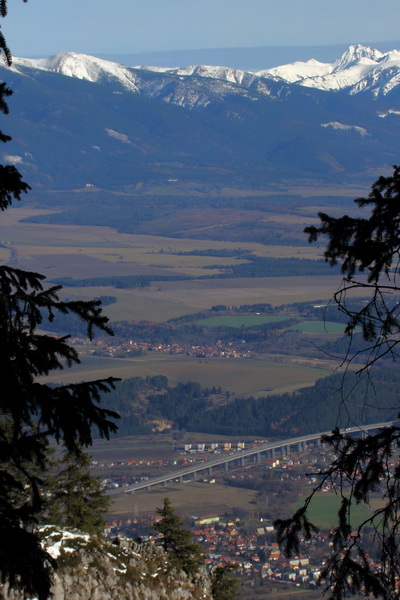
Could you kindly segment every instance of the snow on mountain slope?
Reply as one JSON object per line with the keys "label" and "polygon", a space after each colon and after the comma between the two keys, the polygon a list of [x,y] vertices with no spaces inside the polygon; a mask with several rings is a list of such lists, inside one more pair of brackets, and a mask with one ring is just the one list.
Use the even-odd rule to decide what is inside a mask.
{"label": "snow on mountain slope", "polygon": [[289,83],[295,83],[310,77],[324,76],[328,74],[332,71],[332,65],[329,63],[322,63],[313,58],[305,62],[298,61],[285,65],[280,66],[265,70],[258,71],[256,74],[260,77],[273,77],[274,79],[283,80]]}
{"label": "snow on mountain slope", "polygon": [[196,75],[202,77],[218,79],[241,85],[245,79],[251,78],[255,79],[255,74],[243,70],[220,66],[202,65],[191,65],[193,66],[170,68],[164,68],[149,66],[137,67],[143,70],[154,72],[161,72],[181,76],[189,76]]}
{"label": "snow on mountain slope", "polygon": [[293,63],[259,71],[255,73],[225,67],[204,65],[173,68],[164,68],[145,66],[140,68],[148,71],[188,77],[195,76],[206,78],[213,78],[234,83],[246,88],[251,88],[263,93],[266,81],[270,80],[316,88],[326,91],[336,91],[344,89],[353,94],[366,90],[371,90],[375,96],[380,94],[385,95],[400,83],[400,51],[394,50],[386,53],[361,45],[353,45],[348,48],[344,54],[332,63],[323,63],[313,59],[303,62],[298,61]]}
{"label": "snow on mountain slope", "polygon": [[[184,67],[168,68],[150,66],[136,67],[130,67],[86,55],[69,52],[57,54],[47,59],[15,59],[14,66],[18,68],[18,65],[25,67],[30,66],[93,82],[102,82],[106,80],[117,82],[123,87],[134,92],[151,91],[157,96],[160,89],[166,85],[170,86],[172,82],[177,82],[194,77],[198,77],[217,80],[225,83],[247,87],[258,78],[255,74],[241,70],[220,66],[197,65]],[[154,77],[141,77],[146,72]],[[215,92],[215,85],[211,86]],[[221,86],[221,93],[225,88]]]}
{"label": "snow on mountain slope", "polygon": [[214,101],[219,101],[227,95],[243,97],[257,101],[259,94],[270,95],[270,91],[264,85],[250,89],[252,83],[261,81],[255,74],[230,68],[200,65],[173,69],[153,67],[130,67],[86,55],[69,52],[57,54],[47,59],[14,59],[13,66],[14,70],[26,75],[33,69],[55,72],[62,75],[101,84],[108,83],[114,85],[116,90],[126,90],[188,108],[205,107]]}
{"label": "snow on mountain slope", "polygon": [[[202,65],[171,69],[129,67],[84,55],[68,53],[41,60],[15,59],[12,69],[0,66],[2,80],[7,81],[15,92],[10,101],[10,129],[15,135],[7,149],[7,163],[22,164],[29,172],[29,180],[37,185],[80,188],[89,182],[105,188],[118,180],[120,185],[129,185],[143,177],[151,179],[156,170],[161,180],[165,175],[163,163],[174,164],[170,178],[182,177],[181,165],[191,173],[194,165],[205,165],[207,179],[209,165],[223,169],[215,176],[226,182],[233,176],[254,177],[254,165],[261,166],[255,176],[264,182],[273,176],[279,182],[290,169],[291,177],[336,177],[337,173],[350,178],[370,173],[371,165],[379,167],[397,163],[400,136],[399,99],[400,86],[385,97],[382,92],[376,100],[372,94],[348,94],[355,86],[334,93],[283,81],[268,73],[264,75],[222,67]],[[399,71],[399,52],[393,51],[385,55],[367,49],[352,49],[337,61],[327,66],[315,61],[291,66],[298,76],[310,79],[312,69],[315,77],[340,76],[358,70],[362,77],[358,83],[359,89],[394,89]]]}
{"label": "snow on mountain slope", "polygon": [[313,59],[306,62],[296,62],[253,73],[248,71],[220,66],[198,65],[183,67],[166,68],[153,66],[130,67],[86,55],[71,52],[57,54],[47,59],[14,59],[13,69],[28,74],[29,68],[51,71],[67,76],[99,83],[109,83],[119,89],[141,94],[189,108],[208,106],[215,98],[219,100],[228,95],[243,96],[256,101],[261,95],[276,97],[282,93],[275,87],[282,83],[287,92],[292,85],[331,91],[345,90],[352,95],[368,90],[376,97],[380,95],[385,96],[400,84],[400,51],[395,50],[385,53],[362,45],[350,46],[342,56],[332,63],[323,63]]}
{"label": "snow on mountain slope", "polygon": [[40,68],[44,70],[56,72],[64,75],[94,82],[100,82],[106,79],[118,81],[125,88],[134,92],[138,92],[135,71],[125,66],[88,55],[70,52],[68,53],[60,53],[46,59],[14,59],[13,63],[13,67],[18,69],[18,66],[26,66],[30,65],[35,68]]}
{"label": "snow on mountain slope", "polygon": [[344,131],[354,131],[361,135],[363,137],[367,135],[368,135],[368,133],[366,129],[362,127],[353,125],[348,125],[340,123],[336,121],[332,122],[330,122],[321,124],[321,126],[325,128],[329,127],[335,130]]}
{"label": "snow on mountain slope", "polygon": [[371,90],[375,96],[380,94],[385,95],[400,83],[400,52],[396,49],[385,54],[375,49],[360,45],[352,46],[338,59],[332,63],[323,63],[313,60],[289,64],[258,72],[257,75],[264,77],[272,77],[288,83],[295,83],[307,87],[311,87],[327,91],[334,91],[347,89],[351,95],[366,90]]}

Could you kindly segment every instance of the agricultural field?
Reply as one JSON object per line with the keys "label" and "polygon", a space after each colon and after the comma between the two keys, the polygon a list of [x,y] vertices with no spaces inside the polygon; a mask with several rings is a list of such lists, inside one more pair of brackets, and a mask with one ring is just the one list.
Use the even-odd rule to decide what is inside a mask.
{"label": "agricultural field", "polygon": [[253,315],[243,316],[239,315],[237,316],[228,316],[214,317],[197,321],[195,324],[213,327],[217,327],[222,326],[238,328],[245,327],[252,327],[265,324],[278,323],[282,321],[287,320],[287,316],[258,315]]}
{"label": "agricultural field", "polygon": [[329,321],[300,321],[293,327],[290,329],[295,329],[302,332],[302,333],[319,335],[330,334],[334,334],[343,335],[345,327],[344,323],[333,322]]}
{"label": "agricultural field", "polygon": [[179,382],[196,381],[204,387],[220,386],[225,390],[240,396],[266,396],[272,393],[282,393],[313,385],[316,380],[328,375],[333,371],[334,364],[329,368],[329,361],[301,361],[294,357],[284,357],[286,361],[279,362],[275,359],[261,358],[252,360],[244,358],[226,359],[222,357],[203,359],[182,355],[174,355],[153,352],[141,357],[123,359],[82,355],[82,363],[71,369],[52,373],[50,380],[56,383],[67,383],[112,376],[124,379],[137,376],[142,377],[160,375],[166,375],[171,385],[175,385]]}
{"label": "agricultural field", "polygon": [[[260,257],[321,259],[323,248],[305,243],[301,245],[265,245],[256,243],[161,237],[153,235],[136,235],[121,233],[109,227],[59,225],[22,222],[24,218],[51,212],[29,207],[12,208],[3,214],[0,223],[0,252],[4,261],[13,266],[42,273],[51,281],[54,276],[77,278],[142,275],[196,275],[204,272],[203,267],[215,264],[230,265],[244,261],[242,251],[248,251]],[[173,318],[195,313],[222,304],[239,306],[244,304],[269,303],[274,306],[304,301],[319,302],[328,300],[341,283],[341,277],[330,275],[327,267],[327,276],[250,277],[244,278],[155,281],[147,287],[124,289],[109,286],[83,287],[64,287],[62,294],[70,299],[115,296],[116,302],[105,307],[105,313],[112,321],[152,321],[163,323]],[[54,382],[69,382],[108,376],[125,377],[166,374],[173,386],[180,381],[197,381],[204,387],[220,386],[237,395],[263,395],[294,390],[312,384],[318,379],[330,373],[336,366],[333,362],[305,360],[295,356],[283,356],[228,359],[220,358],[198,359],[186,356],[157,353],[126,359],[89,356],[83,348],[82,364],[71,370],[65,370],[51,375]],[[265,213],[263,218],[270,222],[302,227],[309,221],[309,212],[305,207],[303,216],[301,209],[295,217],[287,211]],[[272,322],[276,317],[260,315],[224,317],[221,322],[215,319],[202,324],[244,326]],[[324,333],[325,324],[305,323],[298,326],[310,335]],[[228,256],[210,256],[210,249],[222,254],[228,252]],[[193,251],[207,255],[184,254]],[[331,331],[338,332],[336,324]]]}
{"label": "agricultural field", "polygon": [[[147,288],[131,290],[132,301],[137,297],[166,302],[168,306],[172,304],[182,306],[183,314],[187,314],[186,307],[191,306],[197,311],[210,308],[214,305],[222,304],[238,306],[244,304],[253,304],[263,302],[269,303],[275,306],[297,302],[315,301],[318,303],[329,300],[333,292],[337,290],[342,280],[338,277],[328,275],[324,277],[294,277],[243,278],[177,281],[168,281],[160,282]],[[161,312],[160,321],[164,320]]]}
{"label": "agricultural field", "polygon": [[[78,278],[139,275],[195,276],[215,274],[219,269],[204,270],[203,267],[215,264],[228,266],[244,262],[243,258],[229,257],[184,255],[185,252],[210,250],[249,251],[258,257],[321,259],[323,249],[315,245],[308,245],[304,238],[304,244],[299,246],[265,245],[255,243],[160,237],[152,235],[134,235],[118,232],[110,227],[101,227],[37,224],[21,222],[23,218],[51,212],[32,208],[12,208],[2,215],[0,223],[0,251],[4,261],[13,266],[42,273],[50,280],[55,277],[65,277]],[[145,288],[119,289],[108,286],[64,289],[67,297],[96,297],[100,295],[113,295],[117,297],[117,303],[106,308],[111,320],[153,320],[161,322],[219,304],[235,305],[268,302],[275,306],[292,302],[328,300],[340,285],[341,277],[331,276],[327,267],[327,276],[314,276],[265,277],[176,281],[157,281]],[[290,214],[276,215],[277,220],[290,220]]]}
{"label": "agricultural field", "polygon": [[112,295],[117,297],[117,303],[106,307],[106,313],[112,320],[150,320],[165,322],[172,318],[197,312],[219,304],[232,305],[253,304],[265,302],[277,306],[298,302],[326,302],[338,288],[342,278],[328,275],[324,277],[287,277],[220,279],[173,281],[159,281],[147,287],[123,290],[107,286],[64,288],[64,294],[70,298],[77,297],[91,298],[103,295]]}
{"label": "agricultural field", "polygon": [[178,512],[198,515],[231,513],[233,509],[237,508],[250,512],[254,510],[254,501],[257,493],[256,491],[194,481],[189,481],[185,483],[168,485],[166,489],[162,486],[153,488],[148,491],[140,491],[133,494],[123,494],[116,496],[113,502],[111,516],[117,518],[123,515],[135,513],[150,514],[162,505],[163,498],[167,495]]}
{"label": "agricultural field", "polygon": [[[331,530],[337,523],[337,516],[340,504],[340,496],[332,492],[321,492],[314,496],[309,506],[308,514],[310,521],[323,530]],[[351,510],[351,523],[353,528],[356,528],[372,514],[364,504],[355,505]],[[303,502],[298,502],[293,508],[294,511],[301,506]]]}

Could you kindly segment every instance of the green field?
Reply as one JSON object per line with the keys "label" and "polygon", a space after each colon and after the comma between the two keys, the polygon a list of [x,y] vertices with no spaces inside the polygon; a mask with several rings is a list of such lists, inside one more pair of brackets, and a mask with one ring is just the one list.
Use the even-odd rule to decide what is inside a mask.
{"label": "green field", "polygon": [[303,333],[318,334],[339,334],[343,335],[346,324],[342,323],[327,321],[302,321],[289,329],[294,330],[298,330]]}
{"label": "green field", "polygon": [[238,328],[245,327],[255,327],[263,324],[278,323],[287,320],[287,316],[252,315],[247,316],[229,316],[213,317],[196,321],[196,324],[212,327],[217,327],[221,326]]}
{"label": "green field", "polygon": [[[310,521],[320,529],[325,530],[331,530],[337,523],[337,515],[340,505],[340,496],[331,492],[321,493],[315,495],[310,504],[308,514]],[[358,504],[351,508],[351,524],[354,529],[372,514],[364,504]],[[299,502],[293,507],[293,511],[302,506],[302,502]]]}

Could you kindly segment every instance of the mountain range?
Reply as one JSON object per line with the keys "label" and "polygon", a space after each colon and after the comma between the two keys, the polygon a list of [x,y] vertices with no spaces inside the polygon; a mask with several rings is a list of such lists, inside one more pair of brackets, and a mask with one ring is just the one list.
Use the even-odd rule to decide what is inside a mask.
{"label": "mountain range", "polygon": [[15,59],[10,70],[2,66],[1,77],[14,91],[5,128],[14,138],[3,150],[3,161],[18,165],[26,178],[36,189],[74,189],[90,186],[106,189],[131,189],[144,182],[163,182],[179,179],[225,185],[264,187],[270,184],[312,179],[338,184],[344,182],[370,183],[376,173],[390,168],[398,159],[400,124],[400,52],[396,50],[385,53],[359,45],[351,47],[333,63],[323,63],[313,59],[254,72],[220,66],[199,65],[173,68],[150,66],[130,67],[82,54],[62,53],[47,59]]}
{"label": "mountain range", "polygon": [[334,91],[346,89],[351,95],[369,89],[375,96],[386,95],[400,84],[400,51],[394,50],[386,53],[360,45],[349,47],[343,55],[332,63],[325,63],[312,59],[305,62],[299,61],[289,64],[254,72],[220,66],[199,65],[171,68],[153,66],[129,67],[90,56],[72,53],[59,53],[47,59],[15,59],[13,70],[17,72],[25,67],[37,68],[92,82],[103,83],[108,80],[120,84],[122,88],[154,97],[160,97],[167,101],[192,108],[196,104],[190,96],[179,99],[161,92],[165,85],[162,79],[156,77],[151,83],[143,77],[143,71],[181,77],[198,77],[215,79],[239,85],[245,88],[270,95],[266,79],[287,83],[293,83],[326,91]]}

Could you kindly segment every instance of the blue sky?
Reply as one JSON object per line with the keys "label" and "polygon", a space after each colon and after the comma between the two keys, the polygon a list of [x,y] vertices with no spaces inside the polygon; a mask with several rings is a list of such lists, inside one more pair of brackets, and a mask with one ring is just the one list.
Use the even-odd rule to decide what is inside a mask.
{"label": "blue sky", "polygon": [[28,5],[19,0],[9,0],[9,14],[2,24],[3,31],[14,55],[30,57],[48,56],[56,52],[71,51],[89,53],[131,53],[166,50],[235,47],[321,45],[400,40],[399,28],[400,0],[279,0],[29,0]]}

